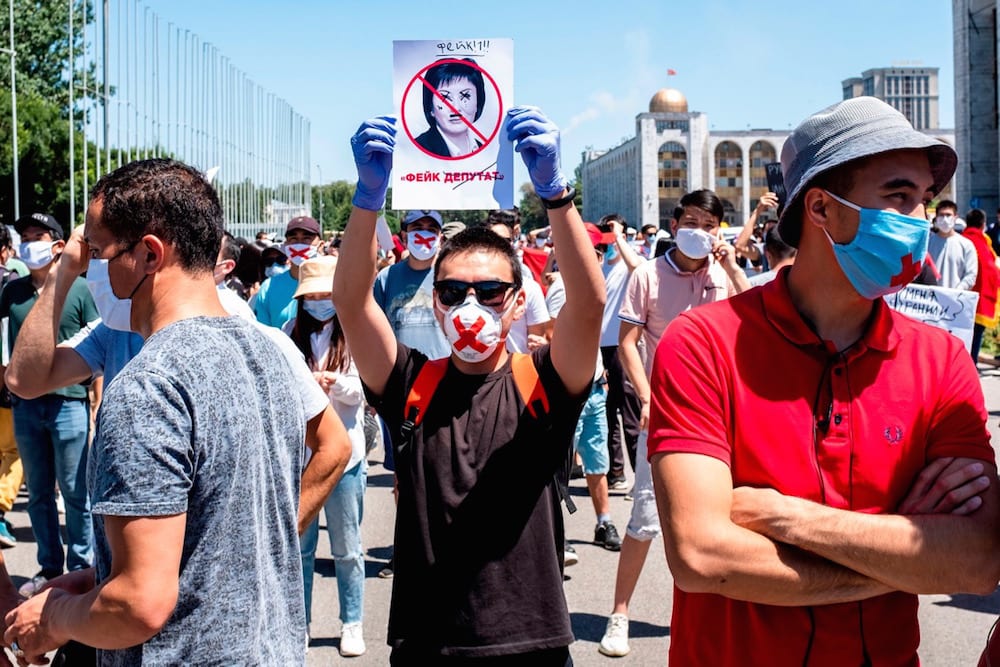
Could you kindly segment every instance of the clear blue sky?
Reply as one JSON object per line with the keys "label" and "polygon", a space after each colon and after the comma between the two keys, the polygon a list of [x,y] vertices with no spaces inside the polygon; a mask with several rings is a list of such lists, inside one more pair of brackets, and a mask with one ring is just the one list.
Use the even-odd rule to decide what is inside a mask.
{"label": "clear blue sky", "polygon": [[[571,173],[585,147],[608,148],[633,135],[635,114],[646,110],[651,96],[661,87],[678,87],[687,97],[691,111],[707,112],[712,129],[791,128],[810,113],[841,99],[841,81],[867,69],[909,60],[940,69],[941,125],[954,127],[953,57],[951,3],[944,0],[839,0],[835,2],[703,0],[582,0],[576,3],[512,0],[508,2],[303,0],[145,0],[156,13],[211,42],[259,84],[284,99],[311,121],[312,162],[320,166],[324,181],[355,178],[348,138],[364,118],[392,111],[392,41],[396,39],[442,39],[513,38],[515,55],[515,103],[539,105],[564,131],[562,147],[565,171]],[[319,182],[319,170],[313,167],[312,182]],[[666,77],[668,67],[677,71],[677,76]],[[517,183],[528,178],[521,168]]]}

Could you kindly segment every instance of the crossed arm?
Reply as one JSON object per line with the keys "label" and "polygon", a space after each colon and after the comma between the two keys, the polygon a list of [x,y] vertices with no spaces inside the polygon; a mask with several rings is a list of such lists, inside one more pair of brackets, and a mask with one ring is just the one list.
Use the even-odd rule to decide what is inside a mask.
{"label": "crossed arm", "polygon": [[831,508],[766,489],[733,488],[730,468],[723,462],[701,454],[674,453],[654,455],[651,462],[667,557],[678,587],[689,592],[715,593],[735,599],[778,605],[813,605],[859,600],[896,590],[918,593],[991,592],[1000,577],[1000,521],[996,467],[970,458],[928,465],[935,483],[927,485],[919,477],[901,510],[937,514],[873,515]]}

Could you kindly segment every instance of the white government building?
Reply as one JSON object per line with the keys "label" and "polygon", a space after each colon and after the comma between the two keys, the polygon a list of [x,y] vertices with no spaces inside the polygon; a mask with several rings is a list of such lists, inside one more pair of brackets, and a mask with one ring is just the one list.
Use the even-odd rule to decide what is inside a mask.
{"label": "white government building", "polygon": [[[666,88],[659,91],[650,100],[649,111],[637,115],[635,136],[608,150],[587,150],[582,155],[583,218],[595,221],[605,214],[616,212],[637,228],[650,223],[667,229],[675,207],[684,193],[705,188],[713,190],[722,200],[726,211],[725,221],[732,225],[742,225],[756,206],[761,195],[767,191],[766,164],[780,161],[781,148],[791,131],[766,129],[710,131],[707,113],[688,110],[688,101],[679,90]],[[937,129],[926,131],[954,146],[954,131]],[[953,190],[953,184],[942,194],[947,197]]]}

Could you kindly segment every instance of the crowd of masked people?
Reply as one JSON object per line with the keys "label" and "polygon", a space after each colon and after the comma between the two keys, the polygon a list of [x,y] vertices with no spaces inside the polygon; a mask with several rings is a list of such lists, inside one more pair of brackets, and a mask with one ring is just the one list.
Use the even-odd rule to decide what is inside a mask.
{"label": "crowd of masked people", "polygon": [[[638,224],[612,212],[585,223],[560,163],[558,128],[535,107],[512,108],[505,123],[548,215],[548,226],[525,230],[517,209],[489,211],[474,225],[444,220],[437,210],[406,211],[390,248],[379,245],[375,230],[391,172],[396,127],[391,116],[367,120],[350,140],[359,178],[347,231],[329,240],[311,216],[292,218],[278,241],[262,231],[253,241],[226,235],[218,198],[195,170],[171,159],[128,164],[97,183],[84,226],[69,234],[51,215],[35,212],[0,230],[0,299],[5,387],[0,408],[0,546],[17,545],[3,517],[25,483],[39,571],[18,589],[0,572],[5,645],[25,664],[61,646],[100,664],[302,664],[309,644],[314,567],[322,513],[336,572],[342,656],[364,655],[364,554],[361,532],[369,455],[380,456],[393,475],[397,510],[394,553],[378,576],[394,579],[388,630],[392,664],[573,664],[562,571],[580,558],[564,537],[563,511],[575,511],[567,484],[583,478],[594,514],[593,543],[618,554],[614,594],[599,651],[614,658],[629,654],[629,606],[651,544],[661,533],[675,582],[670,664],[916,664],[915,592],[989,592],[996,583],[997,481],[975,366],[957,339],[894,315],[881,299],[913,281],[980,293],[972,358],[977,361],[984,331],[997,325],[999,224],[944,200],[925,206],[950,181],[957,157],[879,101],[861,97],[812,115],[791,135],[782,156],[787,200],[763,192],[749,218],[730,227],[722,200],[710,189],[685,193],[663,225]],[[612,491],[632,504],[622,531],[611,518]],[[843,125],[861,127],[877,149],[851,141]],[[785,370],[768,369],[755,351],[766,344]],[[917,360],[921,349],[937,349],[945,363]]]}

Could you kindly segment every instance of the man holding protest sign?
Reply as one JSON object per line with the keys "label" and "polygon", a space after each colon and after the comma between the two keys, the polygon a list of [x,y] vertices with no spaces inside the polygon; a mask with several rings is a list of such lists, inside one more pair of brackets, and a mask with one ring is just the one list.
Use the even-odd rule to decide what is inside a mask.
{"label": "man holding protest sign", "polygon": [[899,112],[873,97],[860,97],[841,102],[806,119],[788,138],[781,156],[788,198],[779,223],[781,238],[798,249],[798,260],[766,286],[683,314],[667,327],[655,354],[651,384],[652,403],[648,444],[667,556],[675,581],[670,664],[773,665],[918,664],[917,593],[992,592],[1000,575],[1000,497],[980,382],[961,342],[947,332],[921,324],[889,309],[882,297],[900,289],[918,273],[925,258],[929,231],[923,208],[952,178],[958,158],[948,145],[916,131]]}
{"label": "man holding protest sign", "polygon": [[395,574],[389,624],[392,664],[445,664],[525,658],[530,665],[571,665],[568,648],[573,636],[562,586],[563,530],[556,473],[567,465],[576,422],[593,381],[604,295],[603,283],[589,239],[573,203],[575,193],[559,167],[559,130],[536,108],[515,108],[508,112],[506,133],[523,157],[534,187],[548,210],[553,234],[562,249],[560,268],[566,279],[566,301],[549,344],[524,356],[512,357],[503,343],[513,321],[524,313],[521,269],[511,245],[487,230],[475,228],[458,233],[446,246],[435,264],[434,309],[448,336],[452,354],[443,365],[399,342],[366,284],[375,270],[375,217],[385,201],[395,142],[394,117],[381,117],[365,122],[352,140],[359,176],[352,213],[344,237],[332,295],[369,400],[392,430],[400,490],[395,539]]}

